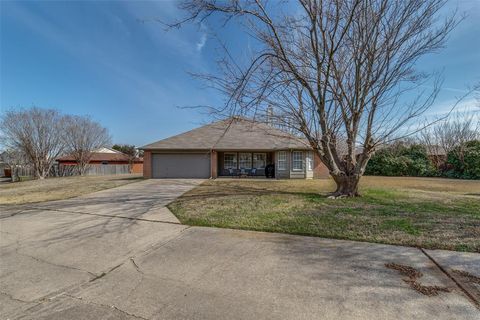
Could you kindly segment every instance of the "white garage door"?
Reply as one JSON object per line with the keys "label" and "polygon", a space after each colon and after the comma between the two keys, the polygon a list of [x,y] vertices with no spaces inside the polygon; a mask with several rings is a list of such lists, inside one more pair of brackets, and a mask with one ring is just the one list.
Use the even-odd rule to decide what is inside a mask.
{"label": "white garage door", "polygon": [[206,153],[190,153],[186,154],[178,153],[170,153],[166,154],[152,154],[152,178],[210,178],[210,154]]}

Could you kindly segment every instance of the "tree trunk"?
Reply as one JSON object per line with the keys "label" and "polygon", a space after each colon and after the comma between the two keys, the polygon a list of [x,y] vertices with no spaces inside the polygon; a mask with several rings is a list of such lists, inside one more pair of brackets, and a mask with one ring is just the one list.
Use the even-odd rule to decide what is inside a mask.
{"label": "tree trunk", "polygon": [[360,195],[358,191],[358,185],[361,177],[359,174],[347,175],[342,173],[337,175],[331,174],[335,182],[337,187],[335,191],[330,195],[336,198],[339,197],[355,197]]}
{"label": "tree trunk", "polygon": [[13,166],[11,166],[11,180],[12,182],[16,182],[19,181],[18,170],[17,166],[15,165]]}

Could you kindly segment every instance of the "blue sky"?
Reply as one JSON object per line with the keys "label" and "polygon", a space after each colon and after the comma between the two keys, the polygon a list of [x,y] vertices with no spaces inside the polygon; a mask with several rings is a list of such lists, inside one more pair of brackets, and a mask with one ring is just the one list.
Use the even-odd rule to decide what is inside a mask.
{"label": "blue sky", "polygon": [[[216,92],[203,88],[203,84],[192,78],[187,72],[208,72],[214,69],[217,45],[212,38],[207,25],[193,26],[166,32],[161,24],[151,21],[156,18],[165,21],[171,21],[182,15],[173,1],[90,1],[14,2],[0,1],[0,105],[2,109],[34,106],[56,108],[66,113],[90,115],[109,129],[113,137],[113,142],[141,145],[190,129],[208,121],[208,117],[197,110],[177,108],[181,106],[207,105],[220,106],[224,98]],[[452,33],[445,49],[420,61],[419,67],[428,71],[434,70],[443,71],[445,78],[442,91],[432,112],[445,112],[457,96],[461,95],[467,86],[480,81],[480,0],[451,1],[447,10],[457,7],[469,15],[458,28]],[[232,50],[240,55],[249,44],[248,37],[232,24],[225,30],[218,32],[219,36],[230,44]],[[466,100],[460,108],[469,108],[473,100]]]}

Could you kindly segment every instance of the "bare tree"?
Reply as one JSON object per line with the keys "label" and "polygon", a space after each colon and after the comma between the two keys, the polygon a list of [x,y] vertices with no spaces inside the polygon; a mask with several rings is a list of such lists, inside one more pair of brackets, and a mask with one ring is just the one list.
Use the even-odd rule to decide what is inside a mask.
{"label": "bare tree", "polygon": [[[417,131],[424,125],[414,121],[431,106],[438,92],[439,81],[435,81],[434,75],[419,72],[414,68],[418,59],[442,47],[449,33],[458,24],[455,13],[440,22],[439,13],[445,4],[446,0],[300,0],[296,3],[288,2],[253,0],[238,1],[188,0],[179,6],[189,13],[185,19],[169,25],[176,28],[187,22],[205,22],[216,14],[225,17],[225,22],[238,21],[255,41],[248,64],[243,65],[226,50],[219,62],[220,74],[198,75],[230,97],[224,107],[215,109],[218,113],[246,115],[254,117],[272,106],[277,117],[307,139],[309,144],[328,168],[337,185],[334,196],[358,196],[358,183],[370,158],[380,144]],[[415,98],[408,104],[400,105],[406,92],[415,92]],[[348,150],[344,153],[337,150],[338,144],[346,144]],[[420,92],[431,82],[433,90]]]}
{"label": "bare tree", "polygon": [[35,177],[42,179],[47,176],[55,160],[65,149],[65,145],[63,140],[64,122],[63,116],[57,110],[34,108],[24,109],[18,111],[12,110],[5,112],[0,119],[0,129],[2,133],[2,140],[4,145],[9,149],[15,150],[26,155],[28,161],[34,168]]}
{"label": "bare tree", "polygon": [[90,117],[84,116],[66,116],[66,123],[64,137],[67,152],[73,157],[77,164],[78,173],[81,175],[85,174],[92,156],[92,152],[96,149],[110,144],[111,138],[107,129],[103,127],[97,122],[93,121]]}
{"label": "bare tree", "polygon": [[479,125],[473,113],[457,113],[450,119],[433,127],[434,134],[439,144],[447,153],[452,151],[458,146],[463,145],[467,142],[479,138]]}
{"label": "bare tree", "polygon": [[454,151],[458,158],[463,162],[465,151],[466,142],[478,139],[480,138],[480,124],[474,112],[456,112],[453,116],[442,122],[430,128],[428,128],[421,134],[422,140],[429,152],[433,154],[440,149],[444,151],[446,155]]}
{"label": "bare tree", "polygon": [[432,127],[428,127],[419,133],[418,139],[419,143],[425,147],[428,156],[435,168],[439,169],[444,165],[446,161],[446,157],[443,155],[444,151],[439,144]]}

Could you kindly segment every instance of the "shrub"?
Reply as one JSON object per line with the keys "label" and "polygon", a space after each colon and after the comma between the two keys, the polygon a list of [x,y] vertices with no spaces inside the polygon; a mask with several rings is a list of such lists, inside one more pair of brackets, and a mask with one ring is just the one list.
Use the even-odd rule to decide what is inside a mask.
{"label": "shrub", "polygon": [[448,153],[447,162],[453,168],[446,173],[447,176],[466,179],[480,179],[480,140],[474,140],[466,142],[463,146],[457,146],[455,149]]}
{"label": "shrub", "polygon": [[365,174],[370,175],[399,176],[430,176],[435,174],[435,169],[428,158],[426,150],[423,146],[416,144],[408,146],[401,144],[392,145],[378,151],[370,160],[367,166]]}

